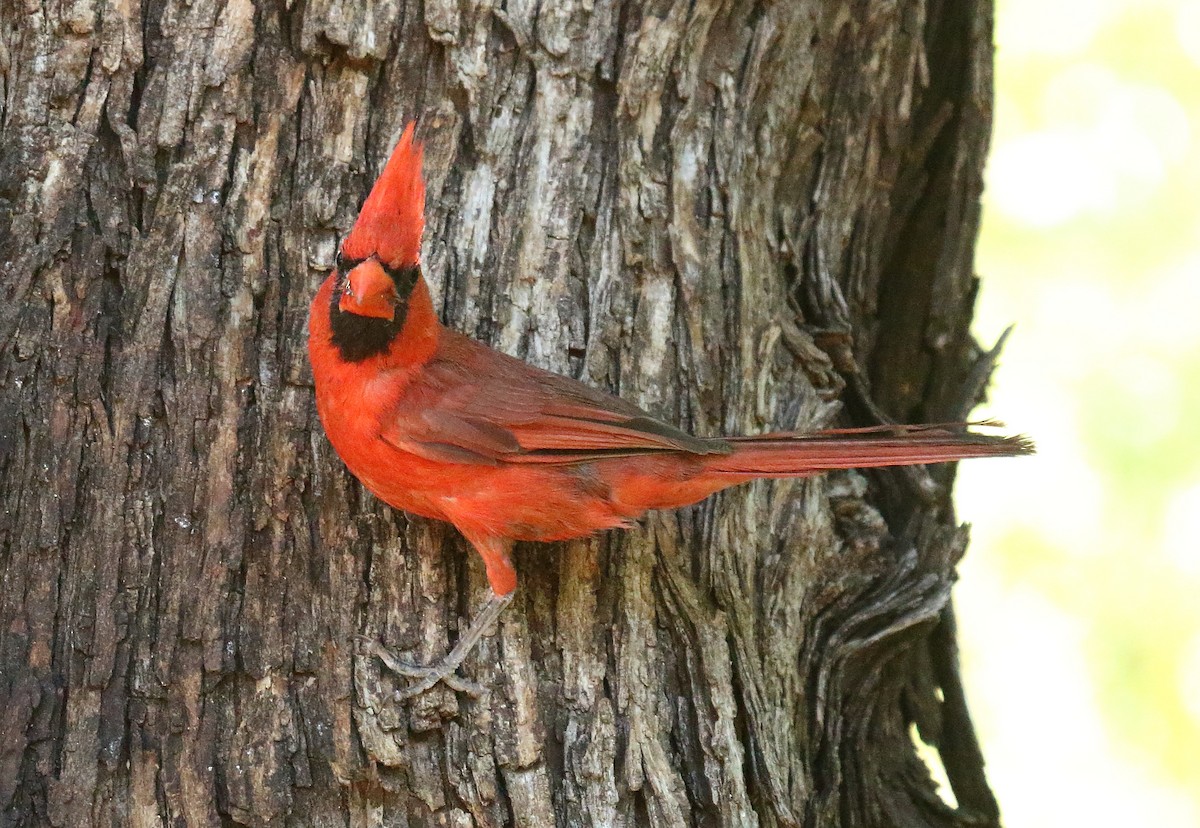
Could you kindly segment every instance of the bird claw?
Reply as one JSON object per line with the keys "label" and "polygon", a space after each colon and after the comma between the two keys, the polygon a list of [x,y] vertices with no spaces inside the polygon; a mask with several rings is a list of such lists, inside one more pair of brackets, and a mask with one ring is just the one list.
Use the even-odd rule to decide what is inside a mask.
{"label": "bird claw", "polygon": [[429,666],[414,665],[398,658],[380,642],[362,635],[355,636],[361,654],[375,656],[392,672],[400,676],[415,679],[414,683],[405,689],[393,691],[393,699],[398,702],[413,698],[442,683],[456,691],[464,693],[473,698],[477,698],[485,692],[483,686],[457,675],[457,670],[482,636],[512,599],[512,593],[497,597],[493,592],[463,636],[454,647],[441,661]]}
{"label": "bird claw", "polygon": [[360,654],[377,657],[387,669],[396,675],[417,680],[413,685],[405,689],[393,691],[393,700],[398,702],[413,698],[441,683],[455,691],[464,693],[473,698],[477,698],[483,694],[484,688],[479,684],[457,675],[456,671],[459,665],[448,658],[429,666],[418,665],[401,659],[380,642],[363,635],[357,635],[355,639]]}
{"label": "bird claw", "polygon": [[465,679],[452,670],[443,673],[436,667],[432,667],[428,676],[412,686],[403,690],[397,690],[393,692],[393,701],[400,702],[413,698],[427,691],[440,682],[455,691],[463,693],[475,700],[484,694],[484,688],[481,684]]}

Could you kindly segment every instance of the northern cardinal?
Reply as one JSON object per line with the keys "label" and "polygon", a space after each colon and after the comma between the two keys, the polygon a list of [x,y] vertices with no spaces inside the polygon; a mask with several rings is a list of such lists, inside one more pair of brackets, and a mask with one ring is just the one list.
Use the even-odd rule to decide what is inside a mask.
{"label": "northern cardinal", "polygon": [[690,505],[724,488],[758,478],[805,477],[833,469],[934,463],[972,457],[1017,455],[1032,451],[1026,439],[973,434],[963,427],[906,426],[715,438],[698,438],[657,419],[624,400],[502,354],[440,324],[418,262],[425,206],[421,148],[409,123],[341,246],[333,270],[311,301],[308,344],[320,419],[334,448],[355,476],[383,501],[407,512],[452,523],[478,551],[485,565],[491,594],[467,631],[443,662],[427,668],[405,666],[378,647],[375,651],[392,669],[419,679],[404,696],[414,695],[451,676],[490,623],[510,601],[518,581],[509,555],[515,540],[550,541],[577,538],[610,528],[627,527],[646,511]]}

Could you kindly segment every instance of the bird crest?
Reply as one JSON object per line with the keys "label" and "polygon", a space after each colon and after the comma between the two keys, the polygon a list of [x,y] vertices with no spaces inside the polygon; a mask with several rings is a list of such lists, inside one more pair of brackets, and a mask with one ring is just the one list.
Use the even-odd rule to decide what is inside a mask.
{"label": "bird crest", "polygon": [[414,140],[414,124],[409,122],[383,170],[366,199],[351,231],[342,244],[342,256],[351,260],[364,260],[374,255],[389,268],[399,268],[418,264],[424,221],[425,188],[422,173],[423,145]]}

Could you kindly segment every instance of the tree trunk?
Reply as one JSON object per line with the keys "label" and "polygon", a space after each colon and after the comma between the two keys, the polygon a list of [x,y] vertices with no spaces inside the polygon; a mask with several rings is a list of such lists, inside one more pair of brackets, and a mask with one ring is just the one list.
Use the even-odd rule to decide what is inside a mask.
{"label": "tree trunk", "polygon": [[[32,2],[0,4],[0,381],[0,803],[3,825],[603,826],[990,826],[999,823],[958,683],[949,589],[966,540],[948,505],[952,468],[829,475],[815,480],[753,484],[588,542],[518,546],[519,598],[464,668],[486,690],[478,700],[442,688],[408,705],[389,702],[393,679],[353,648],[362,633],[420,661],[443,654],[483,590],[483,567],[453,529],[393,512],[365,493],[332,452],[316,420],[305,350],[307,305],[406,119],[420,118],[430,192],[423,260],[446,323],[540,366],[583,378],[703,435],[965,416],[979,396],[991,364],[967,334],[976,282],[971,268],[991,104],[991,6],[985,1],[730,0],[491,2],[484,0]],[[917,735],[939,749],[959,806],[943,803],[917,750]]]}

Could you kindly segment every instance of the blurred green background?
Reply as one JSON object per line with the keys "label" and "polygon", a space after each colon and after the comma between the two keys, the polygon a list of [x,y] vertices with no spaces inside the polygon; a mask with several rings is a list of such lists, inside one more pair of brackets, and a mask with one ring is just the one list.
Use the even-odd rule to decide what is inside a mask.
{"label": "blurred green background", "polygon": [[961,465],[958,491],[960,518],[973,523],[973,541],[956,594],[968,691],[1006,824],[1012,828],[1077,826],[1200,826],[1200,441],[1192,430],[1200,421],[1200,0],[999,0],[997,14],[996,120],[977,268],[984,281],[975,330],[981,342],[990,345],[1010,322],[1017,323],[981,416],[994,416],[1037,439],[1037,458]]}

